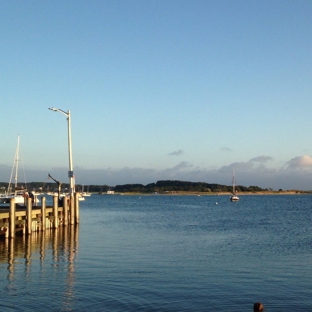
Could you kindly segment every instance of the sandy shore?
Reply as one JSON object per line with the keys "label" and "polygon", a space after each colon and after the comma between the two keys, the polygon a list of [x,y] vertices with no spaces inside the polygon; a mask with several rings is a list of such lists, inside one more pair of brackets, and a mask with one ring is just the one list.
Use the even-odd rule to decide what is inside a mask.
{"label": "sandy shore", "polygon": [[[181,191],[179,192],[155,193],[134,193],[130,192],[124,193],[115,193],[115,195],[123,195],[130,196],[137,195],[141,196],[154,195],[177,195],[175,196],[187,195],[192,196],[190,195],[199,196],[230,196],[233,194],[229,192],[218,192],[220,193],[212,192],[191,192]],[[312,191],[263,191],[261,192],[237,192],[238,197],[239,196],[258,195],[304,195],[311,194],[312,196]]]}

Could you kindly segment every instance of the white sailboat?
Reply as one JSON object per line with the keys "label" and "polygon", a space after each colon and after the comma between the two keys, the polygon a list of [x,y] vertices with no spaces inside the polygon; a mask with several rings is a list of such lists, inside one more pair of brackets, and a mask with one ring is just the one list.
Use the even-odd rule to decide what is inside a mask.
{"label": "white sailboat", "polygon": [[87,197],[91,196],[91,193],[89,191],[89,185],[87,188],[87,192],[84,191],[84,186],[82,186],[82,193],[81,193],[83,197]]}
{"label": "white sailboat", "polygon": [[233,201],[239,201],[239,197],[236,195],[235,184],[236,183],[235,178],[235,171],[233,167],[233,172],[232,185],[233,189],[232,190],[233,195],[231,195],[230,200]]}
{"label": "white sailboat", "polygon": [[[12,198],[16,199],[15,200],[15,203],[20,204],[24,204],[26,195],[29,195],[25,192],[27,192],[26,188],[18,190],[17,184],[18,178],[18,172],[19,152],[19,144],[20,138],[18,134],[18,137],[17,146],[16,150],[13,164],[11,173],[10,180],[6,194],[0,196],[0,203],[9,203]],[[15,171],[14,181],[15,179],[14,187],[14,191],[12,191],[12,182],[13,174]]]}
{"label": "white sailboat", "polygon": [[84,198],[83,192],[77,192],[78,194],[78,200],[81,201],[85,201],[85,196]]}

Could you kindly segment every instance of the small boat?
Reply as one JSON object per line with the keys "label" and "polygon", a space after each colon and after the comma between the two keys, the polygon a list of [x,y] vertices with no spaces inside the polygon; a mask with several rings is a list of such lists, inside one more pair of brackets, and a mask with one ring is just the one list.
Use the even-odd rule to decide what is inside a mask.
{"label": "small boat", "polygon": [[235,184],[236,180],[235,182],[235,171],[233,167],[233,172],[232,185],[233,189],[232,190],[233,195],[230,196],[230,200],[233,201],[239,201],[239,197],[236,195]]}
{"label": "small boat", "polygon": [[89,185],[88,188],[87,192],[84,191],[84,187],[83,185],[81,194],[83,197],[87,197],[91,196],[91,193],[89,191]]}
{"label": "small boat", "polygon": [[239,197],[237,195],[233,195],[230,197],[231,201],[239,201]]}
{"label": "small boat", "polygon": [[14,198],[16,204],[24,204],[25,202],[25,198],[28,197],[28,192],[19,192],[15,191],[14,193],[8,194],[2,194],[0,197],[0,203],[9,203],[12,198]]}
{"label": "small boat", "polygon": [[80,193],[78,197],[78,200],[81,201],[85,201],[85,197]]}
{"label": "small boat", "polygon": [[[28,192],[26,188],[18,188],[17,184],[18,182],[18,172],[19,152],[19,148],[20,138],[18,134],[17,146],[16,150],[13,164],[9,183],[7,192],[4,194],[0,195],[0,203],[9,203],[12,198],[14,198],[16,204],[25,204],[26,202],[26,198],[31,197],[36,199],[36,203],[38,200],[37,196],[34,196],[32,192]],[[12,186],[13,173],[15,173],[14,177],[15,183],[14,187],[14,191],[13,192],[11,184]]]}
{"label": "small boat", "polygon": [[[58,192],[50,192],[46,195],[54,196],[53,197],[55,196],[60,197],[58,198],[62,201],[64,197],[65,197],[69,198],[70,196],[70,194],[62,192],[63,193],[58,194]],[[81,194],[83,193],[79,193],[78,200],[80,201],[84,201],[85,199],[85,197]]]}

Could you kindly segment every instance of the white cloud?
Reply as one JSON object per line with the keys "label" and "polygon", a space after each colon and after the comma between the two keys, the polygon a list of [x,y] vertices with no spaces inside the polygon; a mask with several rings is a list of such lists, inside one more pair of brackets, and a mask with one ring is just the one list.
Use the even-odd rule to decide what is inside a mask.
{"label": "white cloud", "polygon": [[249,162],[236,162],[229,165],[223,166],[218,170],[221,173],[225,173],[232,172],[233,168],[237,171],[248,171],[254,168],[254,164],[252,162],[248,161]]}
{"label": "white cloud", "polygon": [[304,156],[298,156],[292,159],[285,164],[287,164],[289,168],[303,168],[312,167],[312,157],[311,157],[307,155],[302,155]]}

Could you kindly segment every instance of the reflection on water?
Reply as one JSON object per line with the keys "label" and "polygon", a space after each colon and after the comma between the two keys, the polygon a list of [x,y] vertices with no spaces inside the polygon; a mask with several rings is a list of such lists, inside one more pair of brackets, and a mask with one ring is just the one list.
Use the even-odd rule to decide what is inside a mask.
{"label": "reflection on water", "polygon": [[[65,227],[61,227],[54,230],[48,230],[44,232],[34,232],[30,235],[18,236],[13,239],[2,239],[0,242],[0,264],[2,276],[4,277],[4,268],[7,267],[7,285],[8,295],[15,296],[16,286],[33,279],[35,271],[37,277],[46,284],[50,282],[49,281],[51,274],[49,270],[51,266],[54,274],[65,273],[64,280],[63,307],[62,309],[67,310],[66,306],[68,306],[73,299],[73,291],[75,276],[75,261],[78,251],[79,229],[79,225],[72,225]],[[21,275],[22,271],[25,274]],[[29,292],[33,290],[28,289]],[[43,287],[49,287],[46,285]]]}
{"label": "reflection on water", "polygon": [[[311,311],[312,301],[311,277],[312,273],[311,250],[312,222],[311,196],[246,196],[234,205],[227,197],[163,196],[93,196],[82,204],[80,228],[67,227],[8,240],[0,240],[0,273],[2,296],[6,300],[0,300],[0,311],[160,311],[164,312],[213,311],[252,311],[253,302],[262,301],[266,311]],[[78,249],[78,233],[79,237],[79,254]]]}

